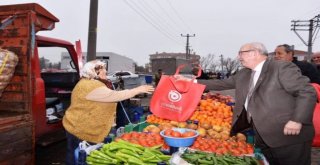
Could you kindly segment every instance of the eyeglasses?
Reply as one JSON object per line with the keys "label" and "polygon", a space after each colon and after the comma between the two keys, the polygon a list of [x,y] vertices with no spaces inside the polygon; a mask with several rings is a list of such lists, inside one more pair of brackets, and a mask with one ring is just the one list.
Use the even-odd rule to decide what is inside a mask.
{"label": "eyeglasses", "polygon": [[251,49],[249,50],[239,51],[238,54],[240,56],[244,53],[254,51],[256,50]]}
{"label": "eyeglasses", "polygon": [[106,67],[103,65],[97,65],[99,66],[95,66],[95,68],[94,68],[96,72],[98,72],[102,69],[106,70]]}
{"label": "eyeglasses", "polygon": [[320,59],[320,57],[314,57],[311,59]]}

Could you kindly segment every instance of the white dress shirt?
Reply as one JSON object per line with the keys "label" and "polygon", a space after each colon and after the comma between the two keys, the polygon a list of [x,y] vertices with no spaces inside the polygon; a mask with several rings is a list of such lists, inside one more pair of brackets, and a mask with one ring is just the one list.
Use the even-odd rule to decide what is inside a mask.
{"label": "white dress shirt", "polygon": [[[255,72],[253,80],[253,85],[254,87],[261,73],[263,65],[265,62],[265,60],[261,62],[253,69]],[[248,96],[246,98],[245,105],[244,105],[246,110],[247,110],[248,102],[249,101]]]}

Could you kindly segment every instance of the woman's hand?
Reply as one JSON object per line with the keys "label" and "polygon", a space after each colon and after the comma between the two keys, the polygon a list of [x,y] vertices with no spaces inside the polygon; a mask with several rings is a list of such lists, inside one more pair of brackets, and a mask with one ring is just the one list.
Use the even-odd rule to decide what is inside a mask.
{"label": "woman's hand", "polygon": [[137,90],[140,92],[138,93],[146,93],[150,94],[154,91],[154,87],[150,85],[142,85],[138,87],[137,86]]}

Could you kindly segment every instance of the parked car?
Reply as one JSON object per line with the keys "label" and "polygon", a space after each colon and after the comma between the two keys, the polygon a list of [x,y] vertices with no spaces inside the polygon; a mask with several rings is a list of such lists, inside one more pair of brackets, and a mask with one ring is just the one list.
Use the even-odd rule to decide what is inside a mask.
{"label": "parked car", "polygon": [[112,82],[116,82],[118,79],[120,75],[121,77],[121,78],[125,80],[125,79],[132,78],[137,78],[140,76],[136,74],[135,74],[130,71],[116,71],[107,75],[107,79],[111,80]]}

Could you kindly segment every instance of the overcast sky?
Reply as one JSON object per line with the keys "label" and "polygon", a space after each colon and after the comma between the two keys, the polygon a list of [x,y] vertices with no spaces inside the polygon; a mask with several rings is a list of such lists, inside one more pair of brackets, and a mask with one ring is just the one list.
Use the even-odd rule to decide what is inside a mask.
{"label": "overcast sky", "polygon": [[[99,5],[97,51],[102,52],[112,52],[126,56],[136,61],[139,65],[143,65],[149,61],[149,55],[158,52],[185,52],[186,37],[181,37],[181,34],[195,34],[195,37],[190,37],[190,44],[192,51],[201,56],[206,56],[209,54],[215,54],[217,59],[222,53],[226,57],[236,58],[239,47],[245,43],[255,41],[264,43],[269,51],[273,51],[276,46],[280,44],[287,43],[291,45],[295,45],[296,49],[307,51],[307,48],[298,37],[291,29],[291,20],[308,20],[313,18],[320,13],[320,0],[225,0],[221,1],[215,0],[100,0]],[[82,50],[87,52],[87,44],[90,0],[1,0],[0,5],[18,3],[35,2],[41,5],[61,20],[53,31],[40,32],[39,34],[64,39],[73,42],[80,39],[82,43]],[[320,51],[320,33],[315,40],[313,50]],[[307,41],[307,31],[298,31],[303,39]]]}

